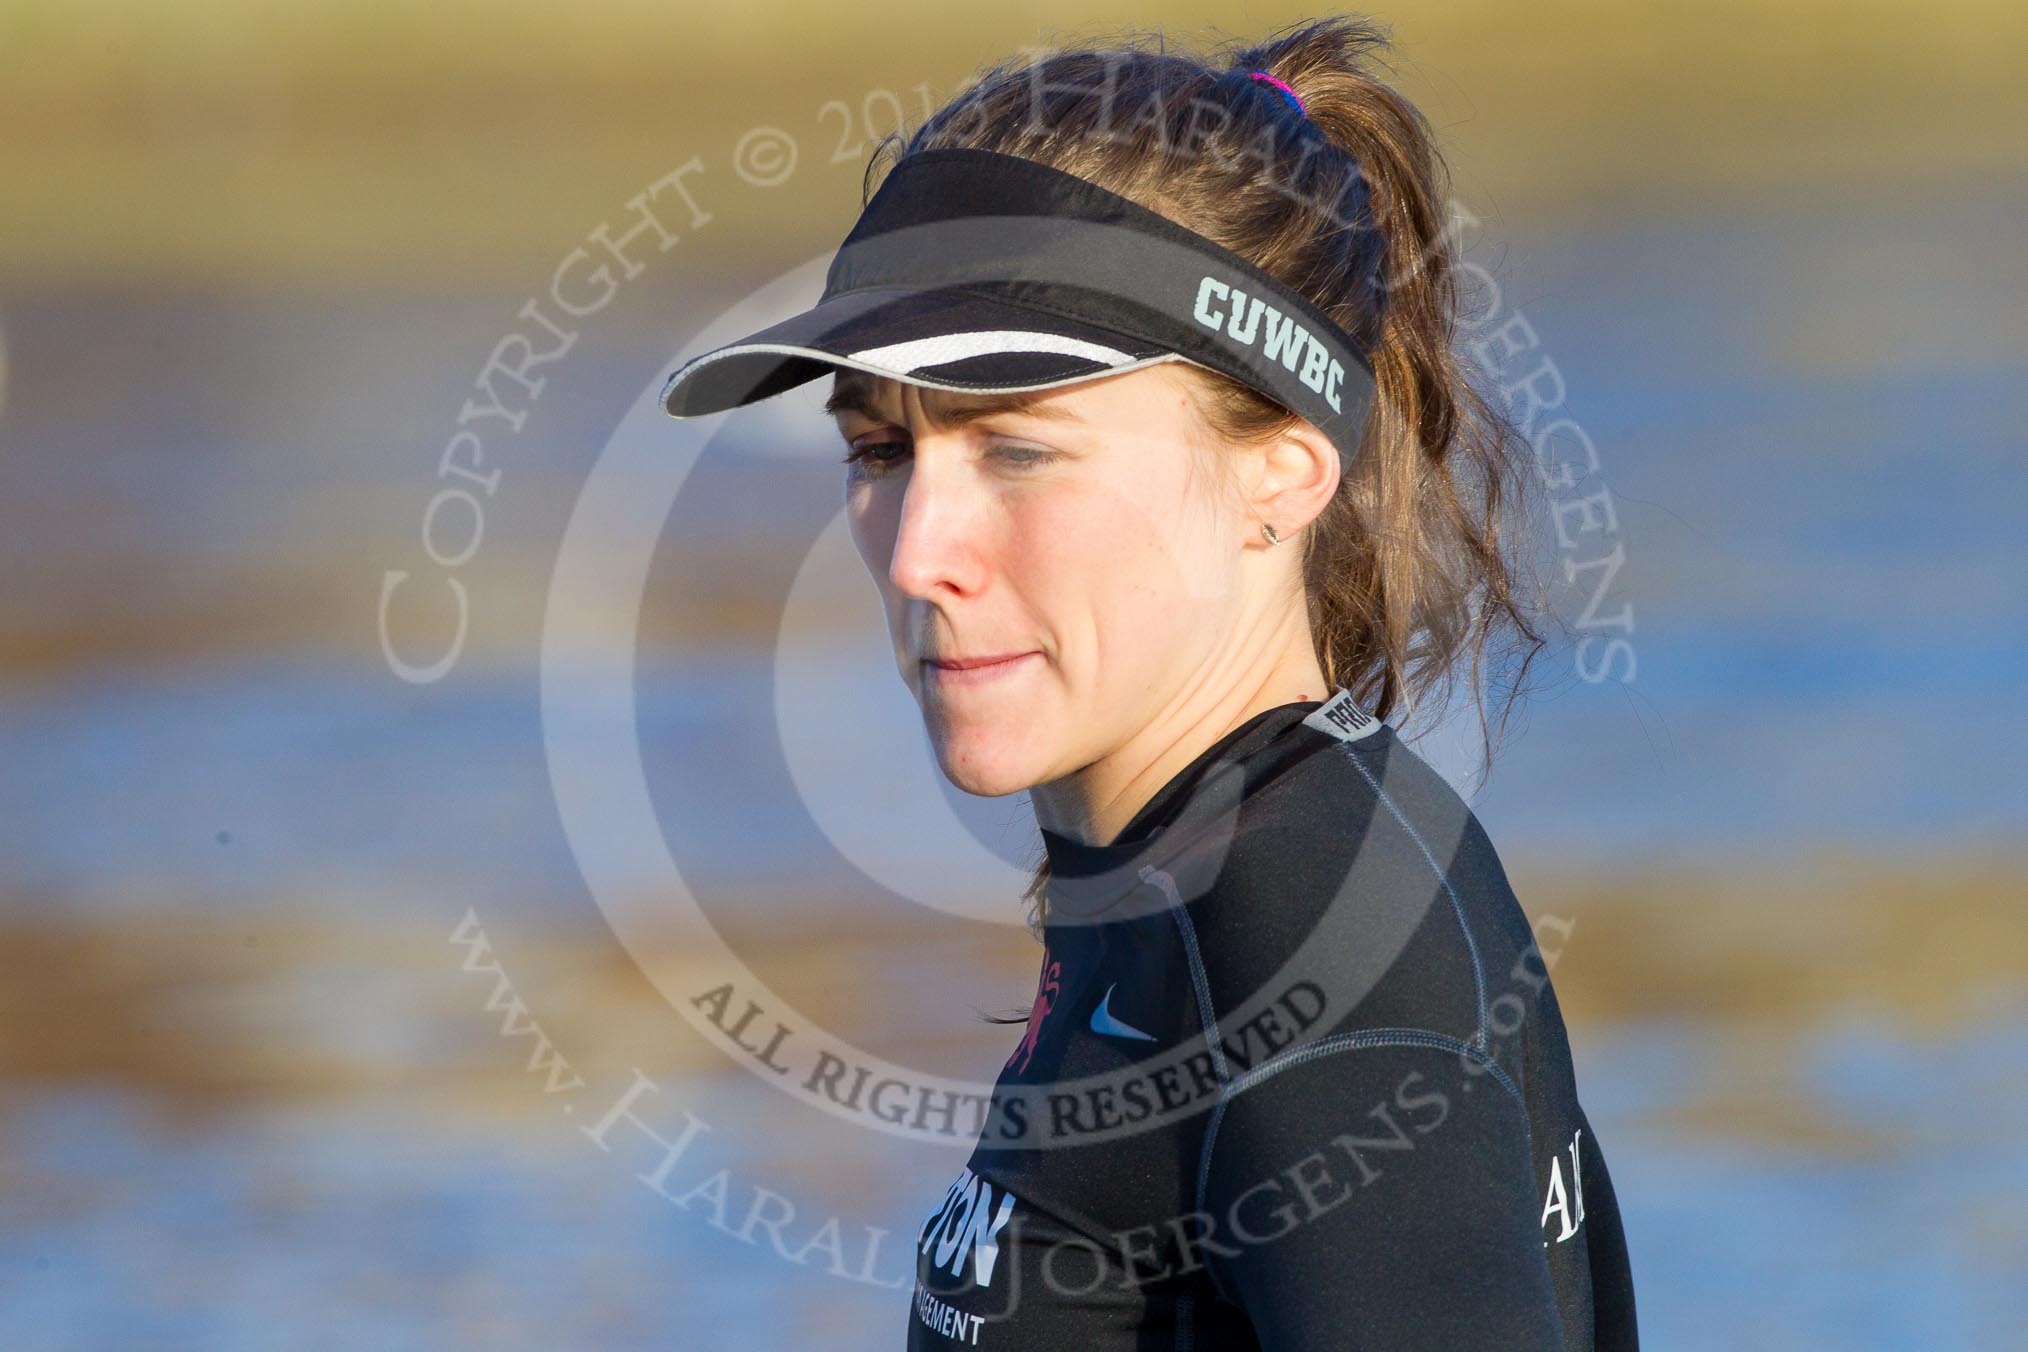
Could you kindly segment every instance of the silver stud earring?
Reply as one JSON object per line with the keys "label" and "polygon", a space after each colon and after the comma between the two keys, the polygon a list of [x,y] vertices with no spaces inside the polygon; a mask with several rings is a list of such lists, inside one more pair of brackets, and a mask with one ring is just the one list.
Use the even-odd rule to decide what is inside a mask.
{"label": "silver stud earring", "polygon": [[1263,522],[1261,528],[1264,535],[1271,546],[1280,543],[1280,536],[1271,524]]}

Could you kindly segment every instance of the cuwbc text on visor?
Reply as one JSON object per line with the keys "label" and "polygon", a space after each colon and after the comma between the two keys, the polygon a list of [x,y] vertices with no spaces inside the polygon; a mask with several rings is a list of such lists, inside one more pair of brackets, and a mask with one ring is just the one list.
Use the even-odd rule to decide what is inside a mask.
{"label": "cuwbc text on visor", "polygon": [[[1194,315],[1199,322],[1250,347],[1259,346],[1268,358],[1279,361],[1311,390],[1322,394],[1335,413],[1341,411],[1340,394],[1344,372],[1343,366],[1307,328],[1262,300],[1206,274],[1198,285]],[[1214,308],[1214,304],[1230,304],[1229,315]]]}

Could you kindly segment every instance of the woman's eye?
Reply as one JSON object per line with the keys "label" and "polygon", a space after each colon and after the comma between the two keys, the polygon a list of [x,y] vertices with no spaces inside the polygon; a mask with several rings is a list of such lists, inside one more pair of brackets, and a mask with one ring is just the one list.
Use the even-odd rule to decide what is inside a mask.
{"label": "woman's eye", "polygon": [[[842,463],[858,467],[862,472],[876,476],[885,474],[911,451],[908,443],[891,439],[858,443],[850,447]],[[1021,470],[1045,464],[1057,458],[1056,453],[1037,447],[1019,444],[1000,444],[992,447],[990,453],[999,463]]]}
{"label": "woman's eye", "polygon": [[1004,445],[996,448],[995,453],[999,458],[1017,466],[1024,467],[1041,465],[1055,458],[1054,453],[1040,448],[1023,445]]}
{"label": "woman's eye", "polygon": [[898,441],[887,440],[862,443],[851,447],[843,460],[845,464],[858,466],[866,472],[876,475],[883,474],[900,458],[899,454],[889,455],[882,453],[887,451],[902,452],[907,450],[906,444]]}

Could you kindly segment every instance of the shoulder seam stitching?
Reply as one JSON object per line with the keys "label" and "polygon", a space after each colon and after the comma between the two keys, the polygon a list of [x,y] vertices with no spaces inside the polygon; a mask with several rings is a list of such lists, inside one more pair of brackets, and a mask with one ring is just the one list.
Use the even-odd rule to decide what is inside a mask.
{"label": "shoulder seam stitching", "polygon": [[1200,1022],[1216,1077],[1223,1089],[1232,1079],[1216,1031],[1216,1018],[1209,990],[1208,975],[1202,959],[1194,927],[1171,875],[1159,868],[1144,865],[1139,872],[1143,881],[1155,885],[1164,895],[1168,910],[1174,918],[1183,942],[1199,1009]]}
{"label": "shoulder seam stitching", "polygon": [[1483,964],[1476,940],[1466,919],[1463,905],[1445,869],[1438,863],[1421,834],[1407,818],[1364,762],[1348,753],[1354,743],[1344,742],[1339,745],[1348,752],[1346,758],[1356,767],[1380,800],[1418,848],[1436,876],[1450,903],[1471,960],[1476,1004],[1477,1026],[1471,1041],[1474,1048],[1483,1052],[1488,1040],[1487,1031],[1489,1015]]}
{"label": "shoulder seam stitching", "polygon": [[[1201,1149],[1194,1203],[1196,1213],[1203,1214],[1211,1159],[1220,1122],[1228,1104],[1246,1089],[1290,1066],[1339,1051],[1378,1046],[1420,1045],[1453,1051],[1485,1066],[1514,1100],[1522,1115],[1522,1133],[1525,1146],[1532,1156],[1532,1136],[1525,1098],[1495,1059],[1478,1047],[1448,1034],[1416,1028],[1372,1028],[1336,1033],[1278,1054],[1223,1085],[1209,1116]],[[1226,1289],[1208,1256],[1203,1268],[1222,1298],[1235,1305],[1239,1304]]]}

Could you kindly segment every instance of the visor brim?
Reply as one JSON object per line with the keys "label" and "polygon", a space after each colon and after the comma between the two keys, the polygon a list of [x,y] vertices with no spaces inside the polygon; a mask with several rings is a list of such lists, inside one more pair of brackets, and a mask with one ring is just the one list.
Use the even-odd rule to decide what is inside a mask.
{"label": "visor brim", "polygon": [[895,288],[871,288],[841,293],[787,319],[693,358],[668,377],[661,395],[663,410],[675,418],[699,417],[755,403],[839,369],[855,369],[920,386],[961,392],[1007,392],[1048,388],[1182,358],[1150,342],[974,289],[930,291]]}

